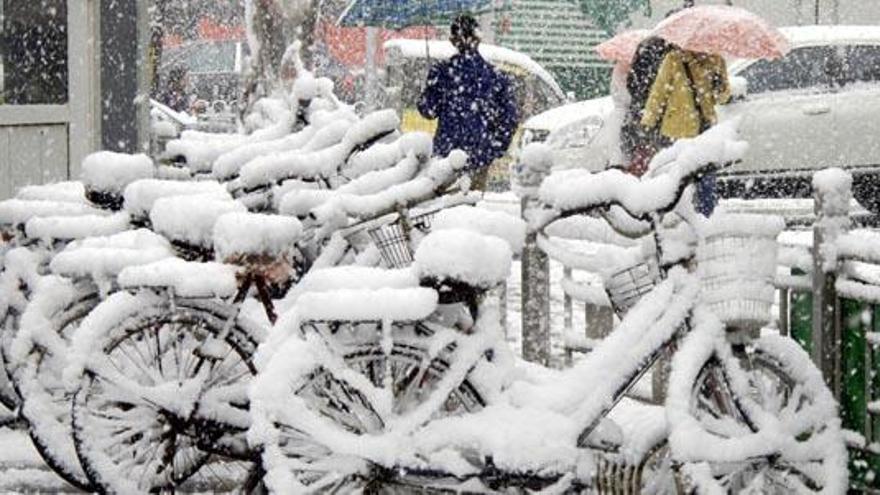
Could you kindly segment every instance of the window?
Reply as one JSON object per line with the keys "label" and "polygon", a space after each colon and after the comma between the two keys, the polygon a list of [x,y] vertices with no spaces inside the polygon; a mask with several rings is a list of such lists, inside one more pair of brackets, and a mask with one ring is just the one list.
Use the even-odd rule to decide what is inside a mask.
{"label": "window", "polygon": [[67,25],[67,0],[0,0],[2,4],[2,31],[0,35],[0,55],[3,67],[2,102],[15,105],[34,104],[65,104],[68,100]]}
{"label": "window", "polygon": [[880,82],[880,46],[869,45],[847,46],[843,52],[843,62],[841,67],[840,80],[841,85],[860,83],[875,83]]}
{"label": "window", "polygon": [[769,92],[791,90],[827,87],[831,87],[830,70],[836,59],[834,49],[830,47],[805,47],[793,50],[782,59],[770,61],[762,60],[751,65],[739,74],[748,80],[750,94],[757,94]]}

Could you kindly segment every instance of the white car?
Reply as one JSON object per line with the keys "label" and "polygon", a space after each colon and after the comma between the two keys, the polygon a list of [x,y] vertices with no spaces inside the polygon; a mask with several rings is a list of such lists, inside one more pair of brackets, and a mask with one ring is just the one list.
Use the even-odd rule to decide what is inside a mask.
{"label": "white car", "polygon": [[[738,94],[731,103],[719,108],[720,119],[742,116],[741,136],[752,145],[744,160],[726,171],[720,182],[721,194],[727,196],[772,195],[801,196],[810,195],[810,178],[817,169],[836,166],[848,169],[854,176],[854,195],[861,204],[876,213],[880,213],[880,65],[880,26],[806,26],[781,29],[790,41],[792,49],[784,58],[772,61],[752,60],[731,62],[729,70]],[[596,170],[611,163],[613,141],[604,138],[612,131],[607,124],[613,109],[609,97],[569,105],[534,117],[525,123],[524,140],[545,140],[552,147],[562,166],[580,166]],[[563,123],[545,116],[554,111],[564,114],[579,114],[579,118]],[[582,111],[573,110],[577,104]]]}

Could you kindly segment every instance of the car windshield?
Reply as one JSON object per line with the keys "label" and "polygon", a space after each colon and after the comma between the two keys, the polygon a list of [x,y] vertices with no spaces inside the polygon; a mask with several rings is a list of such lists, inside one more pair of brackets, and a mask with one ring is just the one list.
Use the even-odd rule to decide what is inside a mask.
{"label": "car windshield", "polygon": [[830,67],[836,59],[833,47],[824,46],[796,48],[780,60],[760,60],[748,66],[739,75],[748,80],[750,94],[758,94],[781,91],[800,90],[826,87],[831,87]]}

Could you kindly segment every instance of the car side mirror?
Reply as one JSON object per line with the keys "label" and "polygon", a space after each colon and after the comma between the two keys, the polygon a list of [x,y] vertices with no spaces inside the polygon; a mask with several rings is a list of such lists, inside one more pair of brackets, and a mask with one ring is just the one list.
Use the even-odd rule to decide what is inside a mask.
{"label": "car side mirror", "polygon": [[731,95],[731,100],[736,101],[744,100],[748,93],[748,88],[749,84],[747,79],[741,76],[732,76],[729,81],[730,85]]}

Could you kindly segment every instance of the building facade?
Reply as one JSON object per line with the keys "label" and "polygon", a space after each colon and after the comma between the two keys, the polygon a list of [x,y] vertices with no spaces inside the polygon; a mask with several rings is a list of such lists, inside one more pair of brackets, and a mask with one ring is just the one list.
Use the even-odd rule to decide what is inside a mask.
{"label": "building facade", "polygon": [[136,152],[146,140],[149,99],[142,89],[147,87],[145,54],[148,41],[148,1],[141,0],[0,0],[0,198],[10,197],[20,186],[78,178],[80,162],[88,153],[102,149]]}

